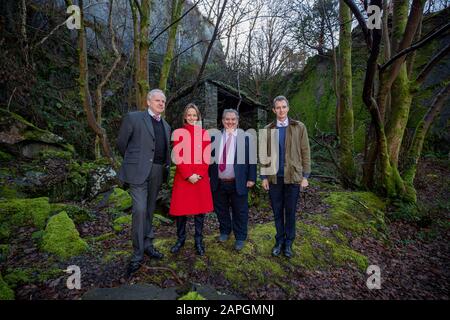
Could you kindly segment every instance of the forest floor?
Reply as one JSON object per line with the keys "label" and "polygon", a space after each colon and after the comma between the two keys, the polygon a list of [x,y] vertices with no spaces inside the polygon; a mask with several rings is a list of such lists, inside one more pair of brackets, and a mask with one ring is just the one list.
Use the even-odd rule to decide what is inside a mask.
{"label": "forest floor", "polygon": [[[18,281],[15,290],[16,299],[79,299],[92,288],[112,288],[141,283],[152,284],[162,288],[183,288],[187,291],[191,290],[193,285],[207,285],[220,292],[244,299],[449,299],[450,279],[450,206],[448,197],[450,190],[450,168],[448,160],[424,159],[420,163],[416,185],[420,207],[426,214],[418,221],[413,222],[397,219],[387,209],[385,237],[381,238],[366,234],[349,238],[349,247],[367,258],[368,265],[379,265],[381,272],[381,289],[369,290],[366,284],[368,276],[360,267],[351,263],[305,267],[284,257],[270,257],[274,233],[272,212],[268,204],[250,209],[249,230],[271,226],[270,232],[263,238],[255,233],[249,232],[248,250],[253,250],[261,239],[265,242],[264,250],[238,253],[233,250],[233,238],[225,244],[217,244],[218,224],[214,214],[210,214],[205,221],[205,233],[206,255],[202,257],[196,256],[193,244],[193,221],[188,222],[188,241],[177,256],[167,252],[176,239],[175,224],[161,221],[156,228],[156,246],[166,254],[165,258],[160,261],[145,258],[143,267],[130,279],[124,278],[131,248],[129,225],[119,232],[114,232],[111,215],[103,210],[97,211],[94,219],[77,226],[81,236],[86,239],[106,234],[113,235],[99,241],[89,240],[90,249],[87,253],[65,261],[56,260],[41,252],[36,242],[32,240],[33,228],[21,228],[10,243],[11,248],[7,262],[0,266],[4,274],[22,268],[55,271],[54,275],[47,276],[42,282],[22,283]],[[321,226],[316,217],[326,215],[331,207],[323,199],[331,192],[338,190],[336,186],[313,182],[307,193],[299,199],[298,224],[302,226],[316,225],[322,230],[329,230],[328,226]],[[67,273],[58,272],[70,265],[78,265],[82,273],[82,286],[80,290],[70,290],[66,288]],[[221,254],[225,252],[230,255],[229,260],[225,259],[222,264],[213,263],[212,259],[218,259],[218,249]],[[261,263],[278,270],[276,278],[261,267],[256,263]],[[235,274],[242,268],[244,274],[234,279],[227,271],[227,267]],[[250,257],[249,253],[258,252],[265,257]],[[299,228],[296,244],[303,240]],[[301,255],[300,246],[296,246],[295,255]],[[234,259],[241,265],[232,266]],[[248,267],[255,263],[254,272]],[[256,278],[248,279],[253,272]]]}

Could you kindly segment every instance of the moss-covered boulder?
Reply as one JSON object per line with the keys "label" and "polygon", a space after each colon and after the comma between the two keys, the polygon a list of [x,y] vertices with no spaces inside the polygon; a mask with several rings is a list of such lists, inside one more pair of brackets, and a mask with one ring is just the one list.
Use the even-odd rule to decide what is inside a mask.
{"label": "moss-covered boulder", "polygon": [[1,272],[0,274],[0,300],[14,300],[15,297],[14,292],[5,282],[2,277]]}
{"label": "moss-covered boulder", "polygon": [[120,188],[115,188],[108,192],[99,195],[93,200],[93,204],[94,204],[99,208],[103,208],[107,207],[109,212],[116,214],[120,214],[124,211],[132,207],[132,198],[128,192]]}
{"label": "moss-covered boulder", "polygon": [[17,114],[8,111],[4,109],[0,109],[0,144],[4,145],[8,150],[10,152],[28,158],[37,158],[42,151],[47,150],[54,150],[74,152],[74,148],[61,137],[47,130],[40,129]]}
{"label": "moss-covered boulder", "polygon": [[384,216],[386,206],[384,201],[374,194],[370,192],[331,192],[323,201],[330,206],[328,215],[315,217],[322,225],[331,226],[337,226],[342,231],[349,231],[356,235],[361,235],[366,233],[378,236],[382,236],[386,228]]}
{"label": "moss-covered boulder", "polygon": [[114,220],[113,225],[113,229],[117,232],[123,231],[124,227],[131,225],[132,221],[132,215],[124,215],[126,216],[121,216]]}
{"label": "moss-covered boulder", "polygon": [[27,226],[33,226],[39,229],[44,228],[47,220],[51,212],[51,206],[49,203],[49,199],[45,197],[29,199],[14,199],[0,200],[0,239],[8,238],[11,234],[11,230],[16,227]]}
{"label": "moss-covered boulder", "polygon": [[62,212],[50,218],[50,219],[45,229],[42,241],[42,250],[56,255],[64,259],[81,254],[88,249],[88,245],[84,240],[80,238],[79,233],[75,227],[76,226],[64,210]]}
{"label": "moss-covered boulder", "polygon": [[56,204],[51,204],[51,207],[52,213],[58,213],[62,211],[65,211],[68,215],[74,222],[77,225],[84,222],[91,220],[95,217],[93,213],[89,210],[85,208],[75,205],[71,204],[55,203]]}
{"label": "moss-covered boulder", "polygon": [[123,189],[118,188],[114,188],[113,192],[109,197],[108,201],[109,205],[119,211],[123,211],[128,209],[131,208],[132,204],[132,199],[128,192],[123,190]]}

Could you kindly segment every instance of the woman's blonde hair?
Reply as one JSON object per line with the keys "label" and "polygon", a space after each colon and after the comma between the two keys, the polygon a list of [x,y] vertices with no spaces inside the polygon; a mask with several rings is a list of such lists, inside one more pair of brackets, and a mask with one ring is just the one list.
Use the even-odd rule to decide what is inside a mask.
{"label": "woman's blonde hair", "polygon": [[193,103],[188,103],[190,104],[187,104],[184,110],[183,115],[183,123],[186,123],[186,116],[189,109],[194,109],[196,111],[198,118],[197,122],[198,121],[201,121],[201,114],[198,107]]}

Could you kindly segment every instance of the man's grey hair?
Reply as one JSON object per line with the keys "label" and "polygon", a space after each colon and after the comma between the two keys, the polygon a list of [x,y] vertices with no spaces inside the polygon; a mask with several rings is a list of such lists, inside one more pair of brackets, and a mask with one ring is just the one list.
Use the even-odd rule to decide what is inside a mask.
{"label": "man's grey hair", "polygon": [[280,96],[275,97],[273,101],[273,107],[275,107],[275,103],[279,101],[285,101],[287,105],[287,107],[289,107],[289,103],[288,99],[284,96],[280,95]]}
{"label": "man's grey hair", "polygon": [[233,109],[224,109],[222,116],[222,119],[224,119],[226,114],[229,113],[234,113],[236,116],[238,120],[239,118],[239,112],[238,114],[237,110]]}
{"label": "man's grey hair", "polygon": [[164,96],[165,99],[166,97],[163,91],[159,89],[152,89],[152,90],[148,92],[147,96],[147,100],[151,100],[151,99],[153,95],[158,93]]}

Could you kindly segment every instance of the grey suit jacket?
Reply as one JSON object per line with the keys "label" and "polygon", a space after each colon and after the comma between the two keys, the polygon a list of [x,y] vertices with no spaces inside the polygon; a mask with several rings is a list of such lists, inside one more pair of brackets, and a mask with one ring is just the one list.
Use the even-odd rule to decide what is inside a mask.
{"label": "grey suit jacket", "polygon": [[162,119],[165,134],[164,137],[156,137],[149,111],[141,111],[128,113],[124,118],[118,135],[117,144],[118,150],[124,159],[121,167],[119,171],[118,178],[123,182],[133,184],[142,184],[147,178],[152,168],[154,156],[156,139],[165,139],[167,144],[167,151],[165,165],[164,179],[167,180],[170,172],[170,143],[171,129],[166,121]]}

